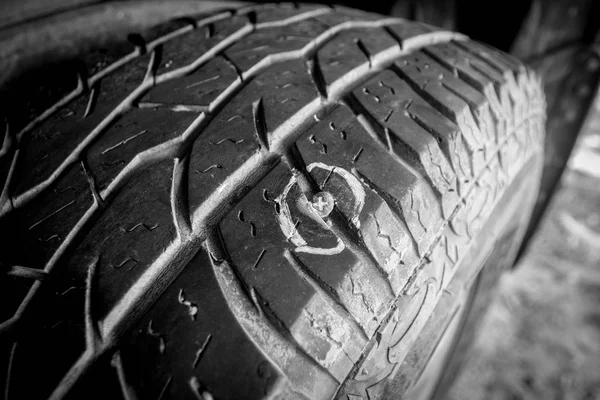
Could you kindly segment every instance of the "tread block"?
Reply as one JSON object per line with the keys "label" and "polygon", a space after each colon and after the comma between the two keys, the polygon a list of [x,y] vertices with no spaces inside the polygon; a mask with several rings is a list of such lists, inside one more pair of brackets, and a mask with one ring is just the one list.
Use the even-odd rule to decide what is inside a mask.
{"label": "tread block", "polygon": [[326,83],[331,83],[354,68],[369,61],[368,57],[364,53],[355,42],[352,38],[341,36],[332,40],[320,49],[318,53],[320,64]]}
{"label": "tread block", "polygon": [[80,243],[74,248],[74,252],[68,263],[60,268],[76,276],[85,278],[89,255],[100,255],[100,260],[97,281],[98,291],[96,316],[101,317],[108,313],[120,298],[150,264],[163,252],[165,247],[176,238],[169,198],[170,192],[170,177],[172,173],[172,162],[163,162],[139,174],[127,183],[110,203],[105,212],[98,219],[92,218],[93,223],[83,233]]}
{"label": "tread block", "polygon": [[225,20],[216,22],[193,30],[181,36],[177,40],[165,42],[162,47],[161,62],[157,70],[158,75],[190,64],[216,45],[240,29],[249,22],[248,16],[243,15],[231,17]]}
{"label": "tread block", "polygon": [[273,67],[266,71],[249,84],[246,89],[247,93],[253,93],[252,97],[257,100],[262,97],[264,109],[264,120],[268,132],[272,132],[300,109],[314,99],[316,94],[314,87],[304,65],[300,62],[287,62]]}
{"label": "tread block", "polygon": [[99,139],[90,146],[86,158],[88,160],[90,172],[95,176],[99,191],[105,189],[119,173],[137,154],[167,141],[181,134],[193,121],[197,115],[193,113],[172,111],[167,109],[133,109],[126,114]]}
{"label": "tread block", "polygon": [[[145,106],[152,109],[152,103],[157,103],[157,108],[174,107],[178,105],[184,106],[188,105],[201,106],[207,106],[234,81],[238,78],[234,69],[220,56],[211,60],[207,63],[199,70],[189,75],[180,78],[167,85],[158,85],[152,88],[139,102],[143,104],[151,103]],[[181,112],[184,112],[180,106]]]}
{"label": "tread block", "polygon": [[302,5],[290,3],[282,3],[278,4],[267,4],[262,7],[268,6],[268,12],[265,12],[263,8],[257,12],[255,18],[257,23],[272,22],[276,22],[296,15],[299,13],[312,9],[319,8],[323,8],[323,6],[316,4],[309,7],[303,4]]}
{"label": "tread block", "polygon": [[439,28],[433,27],[427,24],[416,22],[415,23],[405,24],[400,24],[389,27],[388,34],[392,36],[393,38],[402,42],[410,42],[414,38],[418,38],[423,35],[429,33],[435,32],[440,30]]}
{"label": "tread block", "polygon": [[355,44],[368,58],[373,55],[390,48],[398,46],[398,42],[388,35],[385,34],[385,28],[381,28],[376,30],[361,30],[347,36],[352,36]]}
{"label": "tread block", "polygon": [[14,224],[15,231],[10,234],[2,235],[3,247],[3,260],[16,264],[41,269],[64,240],[80,218],[93,203],[93,199],[88,182],[80,164],[74,164],[58,183],[54,189],[44,193],[37,199],[18,211],[14,218],[19,222]]}
{"label": "tread block", "polygon": [[[149,58],[145,56],[133,61],[127,68],[125,73],[109,75],[100,81],[97,89],[92,91],[77,99],[46,120],[30,134],[30,138],[36,145],[27,147],[20,160],[20,166],[27,166],[26,170],[18,167],[13,190],[16,196],[46,179],[97,126],[108,114],[138,86],[143,82]],[[90,107],[90,96],[95,99]]]}
{"label": "tread block", "polygon": [[238,102],[234,100],[225,107],[205,129],[194,143],[190,152],[190,158],[188,186],[189,205],[191,210],[197,208],[218,186],[228,173],[236,169],[258,149],[258,145],[255,140],[254,129],[252,123],[252,105],[245,102]]}
{"label": "tread block", "polygon": [[334,12],[321,19],[325,24],[334,25],[345,21],[349,18],[354,19],[359,19],[369,21],[378,20],[382,18],[381,14],[367,12],[353,8],[341,5],[335,4],[331,6],[333,7]]}
{"label": "tread block", "polygon": [[307,19],[295,24],[280,28],[271,28],[257,32],[233,45],[225,51],[228,57],[242,70],[247,70],[264,58],[271,55],[300,49],[325,30],[323,26],[313,19]]}

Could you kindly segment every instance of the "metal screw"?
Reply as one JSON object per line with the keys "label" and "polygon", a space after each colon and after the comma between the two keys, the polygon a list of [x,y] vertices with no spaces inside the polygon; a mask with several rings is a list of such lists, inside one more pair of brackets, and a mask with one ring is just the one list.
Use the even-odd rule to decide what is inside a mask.
{"label": "metal screw", "polygon": [[312,197],[311,206],[316,213],[322,218],[326,217],[330,214],[333,209],[335,201],[332,195],[328,192],[318,192]]}

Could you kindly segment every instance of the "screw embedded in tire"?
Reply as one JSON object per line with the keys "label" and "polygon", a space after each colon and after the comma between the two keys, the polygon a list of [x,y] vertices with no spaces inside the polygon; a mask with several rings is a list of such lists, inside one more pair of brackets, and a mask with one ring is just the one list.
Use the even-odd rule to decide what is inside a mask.
{"label": "screw embedded in tire", "polygon": [[326,217],[330,214],[333,209],[334,205],[334,199],[332,195],[328,192],[319,192],[312,196],[311,205],[313,210],[322,218]]}

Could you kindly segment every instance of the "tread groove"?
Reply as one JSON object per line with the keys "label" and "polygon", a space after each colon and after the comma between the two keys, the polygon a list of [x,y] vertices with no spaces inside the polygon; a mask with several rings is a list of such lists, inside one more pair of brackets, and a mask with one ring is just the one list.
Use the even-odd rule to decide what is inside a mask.
{"label": "tread groove", "polygon": [[105,204],[97,188],[96,180],[89,169],[86,162],[83,160],[81,160],[80,163],[83,171],[85,175],[91,192],[95,202],[99,206],[97,207],[101,207]]}
{"label": "tread groove", "polygon": [[14,151],[10,165],[3,184],[2,190],[0,193],[0,220],[1,218],[1,212],[7,212],[14,210],[14,205],[10,191],[13,178],[15,174],[17,164],[19,156],[20,151],[19,147]]}
{"label": "tread groove", "polygon": [[236,74],[238,79],[243,82],[244,80],[243,73],[234,61],[224,52],[220,54],[220,55],[226,63]]}
{"label": "tread groove", "polygon": [[389,27],[385,26],[387,27],[383,27],[383,29],[397,44],[400,48],[401,50],[405,50],[403,48],[403,40],[394,30]]}
{"label": "tread groove", "polygon": [[494,81],[489,79],[487,76],[482,74],[471,66],[469,62],[469,67],[476,73],[488,80],[492,83],[489,87],[482,83],[461,68],[457,67],[453,65],[430,50],[426,48],[422,51],[440,64],[444,68],[449,71],[455,76],[475,90],[485,96],[489,102],[490,110],[495,118],[498,120],[506,119],[507,117],[502,107],[499,95],[496,90]]}
{"label": "tread groove", "polygon": [[371,61],[371,55],[369,51],[362,41],[361,39],[357,38],[353,40],[355,41],[354,42],[366,58],[369,64],[369,68],[370,67],[372,66]]}
{"label": "tread groove", "polygon": [[4,121],[5,128],[4,131],[4,138],[2,143],[2,147],[0,149],[0,160],[7,154],[11,151],[15,143],[14,136],[7,118],[5,116]]}
{"label": "tread groove", "polygon": [[260,98],[252,104],[252,109],[253,119],[255,134],[260,150],[268,152],[270,149],[267,129],[266,124],[264,108],[262,98]]}
{"label": "tread groove", "polygon": [[327,98],[327,85],[322,71],[317,52],[312,57],[307,59],[305,62],[307,70],[316,89],[318,94],[323,98]]}
{"label": "tread groove", "polygon": [[[344,99],[344,103],[354,114],[358,121],[374,140],[381,145],[394,160],[408,170],[417,179],[427,183],[438,197],[443,196],[443,191],[436,185],[426,171],[422,163],[419,159],[419,155],[397,134],[388,128],[383,126],[356,98],[354,95],[349,95]],[[393,144],[400,145],[408,157],[402,157],[394,151]],[[414,160],[412,163],[407,161],[406,158]],[[416,168],[412,164],[417,164]]]}
{"label": "tread groove", "polygon": [[188,196],[188,189],[189,169],[190,157],[189,153],[179,158],[175,158],[173,170],[171,194],[170,198],[171,202],[171,208],[175,226],[179,239],[182,240],[191,234],[192,231],[191,226]]}
{"label": "tread groove", "polygon": [[458,123],[458,119],[455,113],[451,110],[446,107],[434,97],[426,91],[424,89],[426,85],[422,87],[400,68],[394,63],[389,69],[395,74],[402,80],[408,84],[415,93],[432,107],[454,123]]}
{"label": "tread groove", "polygon": [[162,60],[162,52],[163,46],[159,45],[152,50],[148,64],[146,73],[144,77],[144,81],[149,80],[153,83],[151,84],[154,85],[156,80],[156,74]]}
{"label": "tread groove", "polygon": [[[464,102],[468,106],[459,112],[455,112],[445,105],[434,96],[425,90],[426,84],[422,87],[407,74],[395,63],[390,69],[393,72],[401,79],[405,81],[420,97],[436,110],[451,121],[457,124],[461,130],[462,136],[466,145],[471,152],[477,152],[481,147],[480,139],[477,138],[478,135],[473,130],[468,121],[470,119],[475,125],[478,130],[480,128],[468,102]],[[466,134],[468,130],[469,135]]]}
{"label": "tread groove", "polygon": [[100,90],[101,81],[99,81],[92,86],[91,85],[91,90],[89,90],[89,96],[88,101],[83,117],[84,119],[88,117],[94,110],[96,106]]}
{"label": "tread groove", "polygon": [[[454,173],[453,178],[457,178],[456,169],[453,165],[452,159],[449,147],[440,145],[444,142],[443,136],[424,119],[419,115],[407,109],[406,111],[409,117],[435,139],[436,146],[439,148],[440,152]],[[433,159],[430,144],[427,145],[430,161],[430,162],[438,168],[440,175],[446,182],[449,191],[454,190],[452,183],[446,176],[441,166]],[[455,139],[459,141],[459,138]]]}

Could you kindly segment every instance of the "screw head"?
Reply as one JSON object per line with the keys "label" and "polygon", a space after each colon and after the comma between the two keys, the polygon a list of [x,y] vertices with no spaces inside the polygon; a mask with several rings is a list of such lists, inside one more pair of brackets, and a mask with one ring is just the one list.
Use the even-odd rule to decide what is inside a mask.
{"label": "screw head", "polygon": [[311,200],[310,204],[314,212],[321,217],[326,217],[330,214],[334,207],[335,202],[333,196],[328,192],[319,192],[314,194]]}

